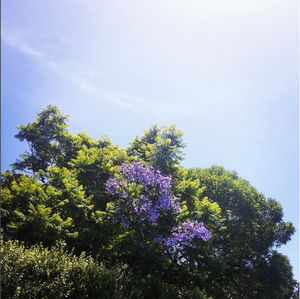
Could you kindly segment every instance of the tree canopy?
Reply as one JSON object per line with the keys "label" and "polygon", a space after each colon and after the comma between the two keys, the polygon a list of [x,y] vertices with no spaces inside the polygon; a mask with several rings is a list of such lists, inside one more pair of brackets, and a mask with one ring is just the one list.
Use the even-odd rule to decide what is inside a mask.
{"label": "tree canopy", "polygon": [[[105,286],[113,288],[104,294],[113,298],[193,298],[297,298],[297,286],[287,257],[277,252],[276,248],[288,242],[295,230],[292,224],[283,220],[282,206],[274,199],[266,198],[245,180],[219,166],[213,166],[207,169],[195,168],[187,169],[180,164],[183,158],[183,132],[174,125],[161,127],[154,125],[140,137],[136,137],[127,148],[121,149],[106,136],[95,139],[84,133],[72,134],[67,129],[67,116],[63,115],[56,106],[50,105],[38,114],[34,122],[20,126],[16,139],[28,142],[28,150],[14,163],[12,171],[5,171],[1,174],[2,216],[1,222],[4,244],[25,258],[29,258],[26,250],[35,250],[35,254],[57,250],[57,241],[64,242],[64,247],[59,251],[69,263],[79,263],[72,253],[79,258],[84,254],[90,258],[88,264],[95,268],[111,269],[112,276],[97,273],[101,282],[108,277]],[[10,285],[9,298],[16,298],[23,287],[10,282],[8,277],[16,277],[13,268],[4,268],[4,290]],[[123,295],[113,292],[118,275],[122,276],[120,291]],[[72,278],[67,294],[72,294],[76,284]],[[24,279],[40,279],[38,275],[33,277],[24,275]],[[15,239],[24,243],[7,243]],[[15,256],[5,254],[8,259]],[[84,283],[88,284],[90,277]]]}

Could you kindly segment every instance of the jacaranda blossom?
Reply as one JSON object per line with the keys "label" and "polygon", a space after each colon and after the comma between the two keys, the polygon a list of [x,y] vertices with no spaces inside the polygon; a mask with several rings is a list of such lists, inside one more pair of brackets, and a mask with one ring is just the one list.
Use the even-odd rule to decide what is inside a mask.
{"label": "jacaranda blossom", "polygon": [[211,232],[204,226],[203,222],[193,221],[187,220],[181,225],[172,228],[171,235],[165,238],[161,236],[155,238],[155,241],[159,242],[168,247],[175,247],[180,250],[181,250],[186,246],[194,247],[191,242],[192,238],[197,237],[195,238],[201,239],[205,241],[209,240],[211,236]]}
{"label": "jacaranda blossom", "polygon": [[[129,225],[133,215],[141,221],[145,221],[153,225],[157,225],[157,221],[164,211],[170,211],[176,215],[181,212],[180,203],[174,197],[171,190],[171,177],[161,175],[160,171],[148,166],[144,166],[138,161],[131,165],[126,163],[120,166],[120,172],[118,178],[114,177],[107,180],[106,189],[111,195],[119,197],[123,200],[123,209],[118,208],[116,211],[117,213],[113,220],[127,226]],[[212,235],[202,222],[186,220],[185,222],[172,228],[168,236],[157,236],[154,240],[167,247],[172,247],[181,250],[186,246],[193,246],[191,240],[195,237],[207,241]],[[135,187],[137,191],[134,197],[130,197],[129,187]]]}
{"label": "jacaranda blossom", "polygon": [[[107,180],[106,189],[111,195],[117,195],[122,198],[127,199],[128,197],[127,206],[130,205],[135,213],[143,221],[148,221],[154,224],[156,224],[157,219],[160,215],[161,210],[168,210],[177,213],[180,211],[180,203],[174,199],[171,190],[171,180],[169,177],[161,175],[160,171],[154,169],[149,166],[144,166],[139,162],[137,162],[132,165],[125,163],[120,168],[120,179],[118,180],[114,177]],[[132,183],[138,184],[142,189],[141,193],[137,199],[133,200],[129,198],[125,187],[129,187]]]}

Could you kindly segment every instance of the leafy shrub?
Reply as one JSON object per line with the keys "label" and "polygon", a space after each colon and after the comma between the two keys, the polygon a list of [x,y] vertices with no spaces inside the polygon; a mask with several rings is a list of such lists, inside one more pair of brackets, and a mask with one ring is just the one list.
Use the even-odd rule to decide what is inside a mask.
{"label": "leafy shrub", "polygon": [[35,245],[27,249],[22,242],[9,240],[2,243],[1,249],[2,263],[1,267],[2,287],[2,294],[3,298],[103,298],[122,298],[122,294],[126,291],[123,284],[124,279],[125,267],[115,267],[109,270],[101,264],[95,261],[83,253],[78,257],[65,251],[63,243],[59,243],[50,249],[45,248],[41,245]]}
{"label": "leafy shrub", "polygon": [[1,263],[2,295],[5,299],[21,298],[114,298],[118,299],[131,298],[208,298],[196,288],[192,291],[185,288],[181,288],[173,284],[167,284],[150,275],[143,277],[134,276],[129,270],[126,265],[119,266],[115,266],[109,269],[83,253],[78,257],[66,251],[64,243],[58,242],[56,246],[48,249],[39,244],[28,248],[22,243],[16,240],[2,241],[1,252],[2,259]]}

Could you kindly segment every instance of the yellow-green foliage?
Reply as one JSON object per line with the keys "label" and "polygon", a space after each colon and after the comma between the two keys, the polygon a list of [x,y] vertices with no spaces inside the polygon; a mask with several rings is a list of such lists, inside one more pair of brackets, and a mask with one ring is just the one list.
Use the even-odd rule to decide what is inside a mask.
{"label": "yellow-green foliage", "polygon": [[79,257],[64,251],[64,245],[61,243],[50,249],[45,248],[39,245],[27,248],[21,243],[17,241],[7,241],[1,243],[1,252],[2,264],[1,268],[2,298],[10,299],[21,298],[83,298],[123,298],[123,292],[126,287],[122,267],[115,267],[109,270],[83,253]]}

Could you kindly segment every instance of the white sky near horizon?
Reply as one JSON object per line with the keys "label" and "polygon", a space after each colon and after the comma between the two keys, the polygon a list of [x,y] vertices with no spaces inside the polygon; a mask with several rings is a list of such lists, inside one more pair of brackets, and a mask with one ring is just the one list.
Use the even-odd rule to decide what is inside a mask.
{"label": "white sky near horizon", "polygon": [[185,131],[186,150],[185,167],[208,167],[213,164],[221,165],[230,170],[235,170],[267,197],[275,198],[282,204],[285,220],[292,221],[297,228],[297,232],[287,246],[282,247],[280,251],[288,255],[294,270],[295,276],[299,281],[299,213],[298,126],[299,120],[298,87],[298,2],[294,0],[197,1],[159,0],[98,1],[86,0],[29,0],[23,1],[7,0],[2,2],[2,44],[1,48],[2,68],[1,90],[2,98],[2,169],[6,169],[25,148],[12,137],[17,133],[16,125],[29,123],[41,109],[51,103],[56,105],[69,116],[71,132],[84,131],[95,137],[106,134],[116,143],[125,147],[134,136],[139,135],[153,123],[161,125],[174,123]]}

